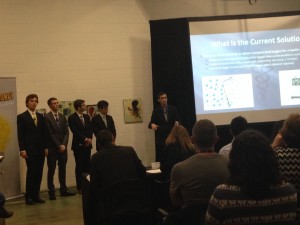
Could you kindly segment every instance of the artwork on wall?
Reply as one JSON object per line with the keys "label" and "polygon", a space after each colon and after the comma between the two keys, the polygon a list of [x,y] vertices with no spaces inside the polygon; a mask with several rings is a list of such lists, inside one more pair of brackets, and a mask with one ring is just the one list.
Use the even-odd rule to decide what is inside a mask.
{"label": "artwork on wall", "polygon": [[141,122],[143,121],[142,114],[142,99],[138,98],[134,99],[125,99],[123,100],[124,112],[124,117],[125,123],[134,123]]}
{"label": "artwork on wall", "polygon": [[43,115],[45,115],[47,112],[48,111],[44,108],[43,108],[36,109],[37,112]]}
{"label": "artwork on wall", "polygon": [[91,117],[89,118],[93,119],[91,118],[98,114],[99,111],[97,105],[87,105],[87,112],[86,110],[87,114]]}
{"label": "artwork on wall", "polygon": [[73,101],[60,101],[59,104],[59,112],[66,116],[67,117],[71,115],[71,114],[75,112],[74,106],[73,105]]}

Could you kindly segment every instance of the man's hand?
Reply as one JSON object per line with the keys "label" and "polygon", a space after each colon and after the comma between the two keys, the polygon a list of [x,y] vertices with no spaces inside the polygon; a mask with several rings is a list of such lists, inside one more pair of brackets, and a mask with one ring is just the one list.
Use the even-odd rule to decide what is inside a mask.
{"label": "man's hand", "polygon": [[27,150],[23,150],[20,152],[20,156],[25,159],[28,158],[26,151]]}
{"label": "man's hand", "polygon": [[65,152],[66,148],[64,145],[60,145],[58,150],[59,152],[60,153],[61,153]]}
{"label": "man's hand", "polygon": [[92,140],[93,139],[87,138],[85,141],[84,147],[88,147],[92,145]]}
{"label": "man's hand", "polygon": [[157,130],[159,126],[153,123],[151,125],[151,129],[156,131]]}

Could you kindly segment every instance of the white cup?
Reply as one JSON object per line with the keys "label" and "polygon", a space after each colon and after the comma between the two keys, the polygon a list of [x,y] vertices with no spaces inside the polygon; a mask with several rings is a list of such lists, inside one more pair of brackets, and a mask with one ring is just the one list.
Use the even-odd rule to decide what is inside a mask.
{"label": "white cup", "polygon": [[153,162],[151,163],[151,167],[154,171],[154,169],[160,169],[160,162]]}

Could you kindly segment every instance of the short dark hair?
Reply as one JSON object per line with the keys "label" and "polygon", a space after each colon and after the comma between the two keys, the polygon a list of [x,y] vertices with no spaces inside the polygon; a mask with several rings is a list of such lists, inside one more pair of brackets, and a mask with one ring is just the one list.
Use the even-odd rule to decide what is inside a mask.
{"label": "short dark hair", "polygon": [[82,105],[85,101],[81,99],[76,99],[78,100],[75,100],[73,104],[75,109],[76,110],[82,106]]}
{"label": "short dark hair", "polygon": [[200,148],[209,148],[213,147],[215,142],[217,138],[217,129],[215,125],[212,121],[205,119],[204,119],[196,122],[194,126],[192,131],[193,137],[194,138],[196,142],[195,144]]}
{"label": "short dark hair", "polygon": [[25,99],[26,108],[29,101],[30,100],[34,98],[37,98],[37,102],[38,100],[38,95],[36,94],[28,94],[30,95],[26,96],[26,101]]}
{"label": "short dark hair", "polygon": [[247,129],[248,129],[248,124],[247,120],[243,117],[242,116],[238,116],[238,117],[233,118],[230,125],[231,133],[232,131],[233,136],[237,136],[239,134],[243,131]]}
{"label": "short dark hair", "polygon": [[108,145],[112,144],[114,138],[112,132],[106,129],[102,130],[101,130],[96,134],[97,144],[97,149],[100,149]]}
{"label": "short dark hair", "polygon": [[52,98],[49,98],[47,102],[48,106],[50,106],[52,102],[53,101],[58,99],[54,97],[50,97]]}
{"label": "short dark hair", "polygon": [[160,97],[160,96],[165,95],[166,95],[168,94],[164,91],[160,91],[157,95],[157,99],[161,98]]}
{"label": "short dark hair", "polygon": [[277,159],[275,151],[273,150],[267,137],[262,132],[250,129],[245,131],[244,131],[235,138],[232,145],[232,149],[229,155],[229,162],[228,167],[230,172],[229,183],[240,187],[243,192],[254,198],[260,198],[267,197],[271,186],[280,184],[282,182]]}
{"label": "short dark hair", "polygon": [[98,109],[103,109],[104,107],[108,107],[109,103],[107,101],[103,100],[102,100],[98,102],[97,105]]}
{"label": "short dark hair", "polygon": [[283,139],[287,145],[287,147],[296,148],[300,148],[300,114],[291,114],[285,121],[281,130],[280,129],[281,136],[282,134]]}

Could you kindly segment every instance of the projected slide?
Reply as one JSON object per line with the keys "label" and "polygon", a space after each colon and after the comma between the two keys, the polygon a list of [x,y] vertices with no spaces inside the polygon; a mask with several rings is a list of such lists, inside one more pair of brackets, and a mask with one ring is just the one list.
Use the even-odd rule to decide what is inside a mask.
{"label": "projected slide", "polygon": [[210,110],[229,109],[240,108],[253,107],[253,96],[252,81],[251,74],[242,74],[240,75],[232,75],[210,76],[206,76],[202,77],[202,86],[204,95],[203,96],[204,106],[204,110]]}
{"label": "projected slide", "polygon": [[300,70],[291,70],[289,71],[279,71],[280,92],[281,101],[281,105],[285,106],[294,105],[300,104]]}
{"label": "projected slide", "polygon": [[214,34],[190,35],[196,110],[196,114],[208,114],[228,112],[234,112],[254,110],[265,110],[285,108],[300,107],[300,29],[287,29],[280,30]]}

